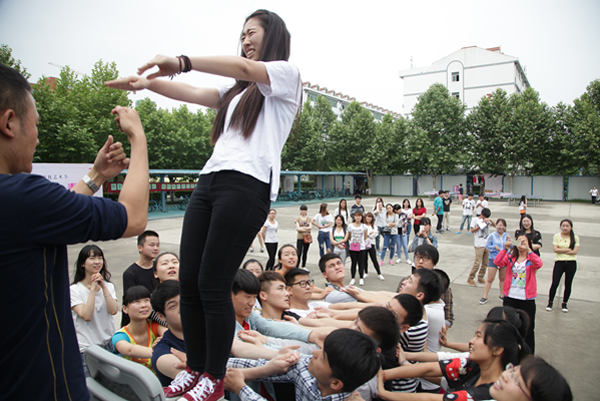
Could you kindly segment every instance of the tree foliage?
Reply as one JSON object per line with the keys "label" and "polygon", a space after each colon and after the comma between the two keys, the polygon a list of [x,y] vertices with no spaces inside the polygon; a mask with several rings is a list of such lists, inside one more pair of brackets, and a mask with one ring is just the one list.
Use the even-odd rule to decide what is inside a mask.
{"label": "tree foliage", "polygon": [[9,46],[5,44],[0,44],[0,64],[2,64],[13,68],[18,71],[27,79],[29,79],[31,75],[27,71],[21,64],[21,61],[12,57],[12,50]]}

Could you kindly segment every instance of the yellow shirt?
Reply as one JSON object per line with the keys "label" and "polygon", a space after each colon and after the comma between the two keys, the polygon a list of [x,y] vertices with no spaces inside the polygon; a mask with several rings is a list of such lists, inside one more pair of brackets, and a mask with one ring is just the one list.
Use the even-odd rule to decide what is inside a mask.
{"label": "yellow shirt", "polygon": [[[559,249],[569,249],[570,243],[570,237],[564,239],[561,235],[561,233],[557,233],[553,238],[553,245],[557,245]],[[570,255],[562,253],[555,253],[555,261],[577,261],[577,255]],[[579,237],[575,234],[575,247],[580,246]]]}

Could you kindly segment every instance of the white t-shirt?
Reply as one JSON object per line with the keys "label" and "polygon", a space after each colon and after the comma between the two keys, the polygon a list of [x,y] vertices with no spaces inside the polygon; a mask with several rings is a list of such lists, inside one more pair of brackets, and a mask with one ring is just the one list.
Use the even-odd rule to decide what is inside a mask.
{"label": "white t-shirt", "polygon": [[327,216],[323,216],[319,213],[317,213],[314,218],[314,219],[318,224],[322,226],[327,224],[328,223],[332,223],[331,225],[325,228],[318,230],[321,232],[326,232],[326,233],[330,232],[334,222],[334,217],[330,214],[325,215]]}
{"label": "white t-shirt", "polygon": [[464,199],[462,203],[463,207],[463,215],[473,215],[473,211],[475,206],[475,202],[474,200],[470,200],[467,198],[468,199]]}
{"label": "white t-shirt", "polygon": [[349,215],[349,211],[347,210],[345,210],[340,213],[339,207],[335,209],[333,216],[335,218],[336,216],[341,214],[341,215],[343,218],[345,224],[348,224]]}
{"label": "white t-shirt", "polygon": [[[103,291],[98,291],[95,295],[95,302],[94,311],[91,320],[87,322],[71,309],[79,345],[80,352],[92,345],[100,345],[104,342],[111,339],[115,332],[114,319],[108,312]],[[90,291],[81,281],[70,286],[70,293],[71,307],[82,304],[85,305],[88,299]],[[114,285],[108,282],[104,282],[112,298],[117,300]]]}
{"label": "white t-shirt", "polygon": [[471,223],[471,228],[479,227],[479,230],[474,233],[474,246],[479,248],[480,247],[486,247],[488,238],[490,234],[488,223],[487,225],[482,218],[475,218]]}
{"label": "white t-shirt", "polygon": [[278,222],[275,220],[273,224],[267,219],[264,225],[265,228],[266,226],[265,236],[265,240],[264,238],[265,243],[276,243],[278,242],[277,233],[279,226]]}
{"label": "white t-shirt", "polygon": [[347,228],[348,232],[350,232],[349,243],[347,249],[351,251],[352,243],[356,243],[360,244],[360,250],[365,250],[366,243],[365,240],[365,231],[367,230],[367,226],[364,223],[357,227],[353,224],[349,224]]}
{"label": "white t-shirt", "polygon": [[488,207],[488,201],[484,199],[483,201],[477,201],[476,208],[476,214],[480,216],[481,212],[483,209]]}
{"label": "white t-shirt", "polygon": [[[253,134],[245,140],[240,129],[233,129],[229,128],[231,116],[245,91],[239,94],[230,102],[226,116],[224,130],[215,144],[212,155],[205,165],[200,174],[205,174],[225,170],[234,170],[251,176],[262,182],[271,184],[271,201],[275,201],[278,193],[281,164],[281,152],[290,132],[301,101],[302,85],[299,71],[297,67],[285,61],[264,62],[271,85],[257,84],[260,91],[265,97],[263,106],[258,118]],[[219,88],[219,94],[222,99],[229,87]]]}
{"label": "white t-shirt", "polygon": [[375,217],[375,226],[378,227],[384,227],[385,225],[385,216],[387,212],[386,208],[382,207],[381,211],[378,210],[374,207],[372,212]]}
{"label": "white t-shirt", "polygon": [[[440,336],[440,332],[445,324],[444,308],[445,304],[441,299],[437,303],[427,304],[425,308],[428,325],[427,338],[427,352],[439,352],[441,348],[439,340]],[[420,378],[421,386],[427,390],[432,390],[437,388],[440,386]]]}
{"label": "white t-shirt", "polygon": [[526,294],[525,290],[526,284],[526,266],[527,260],[521,262],[515,262],[512,268],[512,277],[508,277],[505,279],[510,279],[511,283],[508,295],[508,297],[515,299],[522,300],[526,300]]}
{"label": "white t-shirt", "polygon": [[327,307],[331,304],[329,302],[320,301],[316,301],[308,303],[309,310],[299,309],[289,309],[289,311],[298,315],[303,318],[304,318],[310,313],[314,311],[315,311],[315,307]]}

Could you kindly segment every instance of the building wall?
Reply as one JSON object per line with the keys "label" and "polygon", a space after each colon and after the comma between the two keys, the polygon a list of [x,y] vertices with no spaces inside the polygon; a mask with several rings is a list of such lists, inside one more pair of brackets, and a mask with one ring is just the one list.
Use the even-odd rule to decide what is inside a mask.
{"label": "building wall", "polygon": [[596,176],[568,176],[568,200],[580,199],[587,200],[591,201],[591,197],[589,191],[595,186],[600,189],[600,178]]}

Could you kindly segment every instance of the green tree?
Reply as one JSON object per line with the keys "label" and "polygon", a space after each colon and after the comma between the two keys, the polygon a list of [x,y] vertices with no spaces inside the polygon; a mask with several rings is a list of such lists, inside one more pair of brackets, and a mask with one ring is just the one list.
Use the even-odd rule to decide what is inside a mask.
{"label": "green tree", "polygon": [[102,82],[119,77],[115,63],[105,64],[100,61],[95,64],[91,75],[78,79],[75,73],[67,66],[62,69],[60,75],[55,81],[44,77],[34,86],[32,94],[36,101],[40,117],[39,132],[40,144],[37,148],[34,160],[40,162],[73,163],[90,163],[94,158],[97,151],[105,142],[109,134],[114,136],[115,140],[122,142],[127,153],[129,152],[129,145],[125,134],[121,133],[115,123],[111,111],[116,105],[129,106],[130,102],[126,92],[105,87]]}
{"label": "green tree", "polygon": [[600,80],[595,80],[588,85],[584,94],[578,99],[574,100],[573,113],[573,129],[578,145],[577,158],[582,161],[581,167],[586,167],[591,170],[595,170],[600,177]]}
{"label": "green tree", "polygon": [[411,172],[416,175],[432,175],[435,190],[436,175],[454,173],[462,160],[468,161],[467,151],[469,139],[465,133],[465,112],[466,106],[458,99],[451,95],[443,84],[437,83],[431,86],[419,99],[412,112],[413,118],[407,145],[408,149],[408,158]]}
{"label": "green tree", "polygon": [[21,64],[21,61],[12,57],[12,50],[9,46],[5,44],[0,44],[0,63],[13,68],[18,71],[27,79],[29,79],[31,75],[27,71]]}

